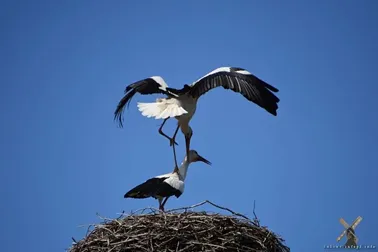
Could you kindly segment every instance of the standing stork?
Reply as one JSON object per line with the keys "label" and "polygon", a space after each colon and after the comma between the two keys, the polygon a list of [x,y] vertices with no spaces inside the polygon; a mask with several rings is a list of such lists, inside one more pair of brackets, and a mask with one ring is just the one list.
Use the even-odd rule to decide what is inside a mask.
{"label": "standing stork", "polygon": [[193,162],[201,161],[209,165],[212,163],[201,156],[194,150],[190,150],[188,157],[187,155],[179,168],[175,167],[174,172],[154,177],[135,187],[125,194],[123,198],[144,198],[153,197],[159,201],[159,209],[164,211],[164,206],[167,201],[169,197],[173,196],[180,197],[184,191],[184,181],[186,177],[189,165]]}
{"label": "standing stork", "polygon": [[[263,108],[275,117],[277,113],[279,99],[271,92],[278,92],[278,89],[261,80],[244,69],[236,67],[220,67],[207,74],[190,85],[185,84],[182,89],[170,88],[161,76],[153,76],[133,83],[126,87],[124,96],[119,102],[114,114],[114,120],[119,120],[120,127],[123,127],[123,123],[122,114],[126,104],[128,105],[135,94],[139,93],[143,95],[154,94],[163,94],[167,96],[166,98],[158,98],[156,102],[148,103],[138,103],[137,105],[143,116],[164,120],[159,129],[159,133],[169,139],[170,144],[173,148],[175,161],[176,160],[175,151],[175,140],[179,127],[185,136],[186,144],[186,154],[189,155],[190,145],[190,141],[193,134],[192,128],[188,125],[195,112],[198,99],[207,92],[212,89],[221,86],[225,89],[230,89],[235,92],[242,94],[245,98]],[[162,129],[167,120],[173,117],[178,120],[178,125],[172,138],[166,135]]]}

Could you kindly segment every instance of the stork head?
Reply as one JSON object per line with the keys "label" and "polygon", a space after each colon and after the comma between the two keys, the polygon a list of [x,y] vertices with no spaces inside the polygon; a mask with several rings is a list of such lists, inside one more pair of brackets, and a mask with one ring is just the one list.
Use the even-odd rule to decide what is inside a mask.
{"label": "stork head", "polygon": [[186,90],[188,90],[192,87],[190,85],[192,84],[184,84],[184,89]]}
{"label": "stork head", "polygon": [[211,162],[206,159],[198,154],[197,151],[193,150],[190,150],[189,152],[189,156],[186,158],[188,158],[190,163],[192,162],[196,162],[200,161],[205,163],[209,165],[211,165]]}

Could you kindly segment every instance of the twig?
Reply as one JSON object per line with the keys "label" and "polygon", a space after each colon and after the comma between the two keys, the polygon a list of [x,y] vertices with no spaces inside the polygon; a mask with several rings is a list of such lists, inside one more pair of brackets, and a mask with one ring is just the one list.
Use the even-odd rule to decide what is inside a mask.
{"label": "twig", "polygon": [[178,251],[180,243],[178,240],[176,247],[176,252],[180,251],[179,250]]}
{"label": "twig", "polygon": [[264,237],[263,243],[265,243],[265,242],[271,233],[270,230],[265,238]]}
{"label": "twig", "polygon": [[199,203],[188,207],[185,207],[173,209],[166,211],[166,213],[174,212],[180,210],[186,210],[195,208],[203,205],[207,203],[212,205],[213,206],[223,210],[227,211],[236,216],[238,216],[250,221],[250,219],[244,215],[235,212],[228,208],[220,206],[208,200],[206,200],[204,201]]}
{"label": "twig", "polygon": [[176,211],[183,210],[192,209],[198,207],[207,203],[208,203],[207,200],[202,202],[201,202],[197,204],[187,207],[184,207],[173,209],[166,211],[166,213],[174,212]]}
{"label": "twig", "polygon": [[214,247],[220,248],[223,249],[227,249],[226,247],[219,245],[218,245],[207,243],[192,241],[189,242],[193,244],[204,245]]}
{"label": "twig", "polygon": [[117,218],[118,220],[122,218],[124,215],[125,211],[122,211],[122,213],[119,213],[119,217]]}
{"label": "twig", "polygon": [[113,219],[100,216],[99,213],[96,213],[97,216],[105,222],[115,221],[120,225],[122,224],[120,223],[118,217],[117,219]]}
{"label": "twig", "polygon": [[254,220],[253,221],[257,224],[255,225],[260,226],[260,223],[258,218],[255,212],[255,199],[254,201],[253,212],[254,216]]}
{"label": "twig", "polygon": [[233,211],[228,208],[224,207],[222,207],[211,202],[207,200],[206,201],[206,202],[214,206],[223,210],[224,210],[228,211],[234,215],[241,217],[247,220],[251,220],[249,218],[239,213],[237,213]]}

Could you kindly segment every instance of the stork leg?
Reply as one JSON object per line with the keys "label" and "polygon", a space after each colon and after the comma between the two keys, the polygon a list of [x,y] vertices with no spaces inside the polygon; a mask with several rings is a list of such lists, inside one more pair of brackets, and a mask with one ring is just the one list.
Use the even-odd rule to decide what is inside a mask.
{"label": "stork leg", "polygon": [[175,145],[172,143],[174,142],[180,126],[178,125],[172,138],[171,146],[173,147],[174,160],[175,164],[175,170],[179,169],[178,168],[177,160],[176,155]]}
{"label": "stork leg", "polygon": [[174,145],[172,144],[179,145],[173,140],[175,139],[171,138],[162,131],[162,129],[164,125],[169,118],[165,118],[163,122],[159,129],[159,133],[165,137],[170,140],[170,146]]}
{"label": "stork leg", "polygon": [[179,123],[176,129],[172,138],[171,145],[172,147],[173,143],[176,143],[175,140],[177,134],[180,127]]}
{"label": "stork leg", "polygon": [[163,212],[164,212],[164,207],[169,197],[169,196],[165,198],[163,202],[161,207]]}
{"label": "stork leg", "polygon": [[159,197],[158,199],[159,203],[159,210],[163,211],[164,213],[164,206],[162,204],[163,198]]}

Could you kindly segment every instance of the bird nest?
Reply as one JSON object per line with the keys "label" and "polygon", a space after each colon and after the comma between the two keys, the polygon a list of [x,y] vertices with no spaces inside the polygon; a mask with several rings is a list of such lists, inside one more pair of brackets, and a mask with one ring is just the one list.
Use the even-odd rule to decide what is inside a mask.
{"label": "bird nest", "polygon": [[[73,237],[73,246],[68,250],[71,252],[98,252],[102,251],[111,252],[164,251],[194,252],[205,251],[226,251],[230,252],[235,251],[265,251],[272,252],[291,251],[288,247],[283,244],[284,240],[265,227],[261,226],[256,216],[253,221],[243,215],[236,213],[229,209],[217,205],[208,201],[205,201],[194,206],[167,211],[164,213],[152,208],[145,208],[129,215],[122,215],[116,219],[109,219],[101,217],[103,223],[90,226],[85,238],[77,242]],[[207,203],[232,214],[222,215],[218,213],[200,212],[193,211],[194,208]]]}

